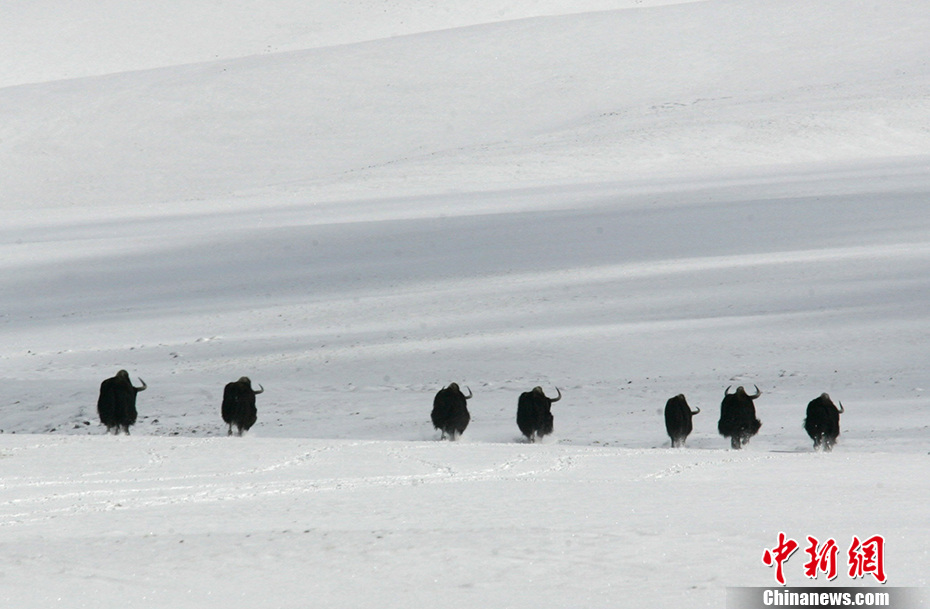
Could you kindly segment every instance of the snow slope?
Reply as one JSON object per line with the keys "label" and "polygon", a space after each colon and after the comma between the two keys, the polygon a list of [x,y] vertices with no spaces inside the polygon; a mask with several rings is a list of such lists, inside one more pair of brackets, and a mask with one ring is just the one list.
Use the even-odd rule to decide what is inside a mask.
{"label": "snow slope", "polygon": [[[833,537],[844,552],[852,536],[885,535],[889,586],[926,586],[927,412],[930,264],[929,9],[921,3],[708,1],[477,2],[451,7],[397,2],[297,3],[193,2],[130,6],[125,3],[11,3],[0,8],[0,77],[0,455],[0,605],[18,607],[398,606],[440,602],[459,607],[723,606],[727,587],[774,584],[760,557],[783,530],[796,539]],[[132,438],[102,436],[94,408],[99,382],[122,368],[148,383]],[[740,453],[716,433],[717,405],[727,385],[760,386],[761,433]],[[245,439],[227,438],[218,413],[223,384],[245,374],[264,386],[257,424]],[[453,381],[472,388],[471,425],[459,443],[439,443],[428,417],[435,390]],[[537,385],[565,396],[554,408],[556,433],[540,445],[522,443],[513,418],[518,394]],[[842,436],[833,454],[814,454],[801,426],[805,403],[825,390],[845,405]],[[685,450],[671,450],[661,421],[664,400],[680,392],[702,410]],[[787,564],[790,585],[824,585],[803,577],[801,552]],[[843,575],[829,585],[870,585]]]}
{"label": "snow slope", "polygon": [[[853,535],[885,534],[888,585],[925,585],[926,458],[894,453],[787,454],[756,450],[642,450],[544,445],[361,441],[135,437],[15,436],[3,437],[4,501],[0,515],[3,578],[0,595],[6,606],[127,607],[402,607],[439,604],[451,607],[633,607],[650,606],[724,607],[727,586],[774,586],[773,572],[761,564],[762,549],[775,545],[782,529],[806,545],[803,535],[834,537],[844,554]],[[802,549],[784,568],[790,585],[804,585]],[[845,559],[835,585],[871,585],[845,576]]]}
{"label": "snow slope", "polygon": [[677,173],[816,161],[827,162],[924,155],[930,144],[927,95],[928,15],[920,2],[888,9],[879,4],[772,2],[704,2],[516,20],[342,45],[9,87],[0,102],[7,205],[23,208],[89,205],[135,211],[153,205],[240,201],[256,206],[398,196],[624,180]]}
{"label": "snow slope", "polygon": [[0,66],[0,86],[74,78],[250,56],[341,45],[459,27],[544,16],[677,4],[688,0],[584,0],[578,3],[553,0],[514,1],[510,0],[473,0],[465,5],[381,0],[355,0],[351,2],[311,3],[295,0],[280,0],[270,3],[253,0],[192,3],[172,0],[156,3],[127,3],[116,0],[102,0],[91,5],[50,0],[36,0],[27,6],[8,4],[0,8],[2,33],[0,54],[17,59]]}

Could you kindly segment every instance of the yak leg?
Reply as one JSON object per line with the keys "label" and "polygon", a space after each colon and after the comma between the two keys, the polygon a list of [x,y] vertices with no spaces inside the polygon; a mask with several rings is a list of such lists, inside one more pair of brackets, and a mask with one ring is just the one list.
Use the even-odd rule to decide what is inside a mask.
{"label": "yak leg", "polygon": [[831,452],[833,447],[835,443],[835,439],[824,435],[822,442],[822,450],[825,452]]}

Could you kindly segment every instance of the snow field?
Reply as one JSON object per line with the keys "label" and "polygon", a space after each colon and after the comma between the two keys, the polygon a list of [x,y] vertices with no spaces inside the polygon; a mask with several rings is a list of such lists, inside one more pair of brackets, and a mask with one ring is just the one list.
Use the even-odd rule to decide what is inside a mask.
{"label": "snow field", "polygon": [[[153,6],[39,0],[0,9],[0,98],[0,605],[7,607],[406,607],[436,603],[456,607],[721,607],[729,586],[772,586],[775,576],[760,560],[781,531],[798,540],[884,535],[889,586],[926,587],[928,320],[930,254],[927,8],[921,3],[708,1],[475,2],[453,7],[407,2],[273,3],[166,2]],[[139,397],[140,419],[131,437],[103,436],[94,411],[99,382],[123,368],[150,385]],[[715,432],[718,405],[727,385],[760,386],[760,433],[739,453]],[[246,374],[264,386],[257,424],[245,438],[227,438],[218,413],[223,384]],[[561,388],[553,437],[533,445],[521,442],[514,418],[518,394],[537,385]],[[472,389],[472,424],[458,443],[439,442],[428,417],[434,393],[452,380]],[[846,406],[839,443],[832,454],[815,454],[801,426],[807,401],[826,391]],[[669,450],[660,411],[668,398],[682,391],[701,410],[685,450]],[[807,580],[800,552],[786,564],[789,585],[873,585],[870,579]]]}

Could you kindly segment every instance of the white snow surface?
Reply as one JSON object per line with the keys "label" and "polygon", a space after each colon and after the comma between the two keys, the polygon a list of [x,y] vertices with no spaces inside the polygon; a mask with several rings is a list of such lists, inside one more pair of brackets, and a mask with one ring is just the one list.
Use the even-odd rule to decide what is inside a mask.
{"label": "white snow surface", "polygon": [[[604,0],[443,3],[403,0],[330,2],[193,0],[147,3],[34,0],[0,5],[0,528],[0,607],[724,607],[727,587],[775,585],[774,572],[760,560],[782,531],[805,546],[807,535],[838,541],[841,576],[830,582],[805,578],[803,546],[785,565],[789,585],[876,586],[845,574],[845,552],[853,536],[884,535],[888,586],[927,587],[930,480],[928,404],[930,335],[930,4],[924,2],[707,0],[691,2]],[[105,436],[94,411],[99,383],[121,368],[147,383],[132,436]],[[759,387],[760,433],[736,452],[715,431],[720,399],[728,386]],[[224,384],[246,374],[263,387],[257,424],[242,438],[228,437],[218,412]],[[453,381],[472,389],[471,424],[458,442],[442,442],[428,419],[435,391]],[[553,408],[556,433],[537,444],[523,442],[514,420],[518,394],[538,385],[564,396]],[[802,427],[805,404],[824,391],[843,403],[842,434],[833,453],[815,453]],[[685,449],[670,449],[661,410],[678,392],[701,410]]]}

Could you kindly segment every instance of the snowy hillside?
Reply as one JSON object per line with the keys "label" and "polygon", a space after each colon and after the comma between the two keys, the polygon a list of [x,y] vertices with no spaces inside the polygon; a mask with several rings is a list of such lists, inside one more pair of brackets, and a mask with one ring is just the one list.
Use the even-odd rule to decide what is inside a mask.
{"label": "snowy hillside", "polygon": [[[458,607],[723,607],[727,587],[773,585],[761,555],[782,530],[796,539],[884,535],[889,586],[926,587],[930,330],[930,8],[921,3],[601,0],[467,3],[450,7],[409,1],[325,3],[275,2],[58,3],[43,0],[0,7],[0,98],[0,522],[0,605],[16,607],[403,607],[436,602]],[[131,438],[104,436],[95,411],[99,383],[121,368],[147,383]],[[732,451],[716,429],[720,400],[729,385],[759,386],[760,431],[743,452]],[[244,439],[228,438],[218,410],[224,384],[245,375],[263,386],[257,424]],[[470,426],[458,443],[440,443],[428,417],[434,393],[453,380],[473,391]],[[514,420],[517,396],[537,385],[565,396],[554,408],[555,434],[538,445],[522,442]],[[840,442],[832,454],[815,454],[801,425],[806,403],[824,391],[845,404]],[[702,410],[685,450],[670,450],[661,409],[678,392]],[[873,579],[808,580],[800,552],[787,564],[790,585],[874,585]]]}

